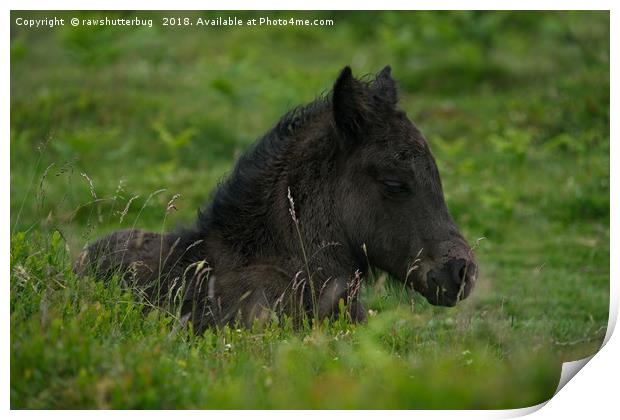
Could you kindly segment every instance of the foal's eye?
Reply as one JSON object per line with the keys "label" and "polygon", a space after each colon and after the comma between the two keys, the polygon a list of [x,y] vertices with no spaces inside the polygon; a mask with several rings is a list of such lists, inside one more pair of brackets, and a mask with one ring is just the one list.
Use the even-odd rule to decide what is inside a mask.
{"label": "foal's eye", "polygon": [[403,182],[396,180],[389,179],[385,179],[380,181],[384,188],[387,193],[394,194],[401,194],[411,192],[407,184]]}

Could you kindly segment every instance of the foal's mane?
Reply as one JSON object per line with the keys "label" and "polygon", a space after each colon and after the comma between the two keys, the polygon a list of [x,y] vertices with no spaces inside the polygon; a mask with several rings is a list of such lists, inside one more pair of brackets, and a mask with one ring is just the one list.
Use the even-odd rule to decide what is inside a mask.
{"label": "foal's mane", "polygon": [[[232,172],[219,184],[212,194],[210,202],[204,209],[198,211],[198,230],[205,233],[215,228],[223,229],[225,233],[239,235],[239,231],[255,229],[252,233],[253,239],[261,236],[256,230],[262,230],[256,224],[257,219],[268,214],[270,204],[269,200],[275,197],[265,197],[266,192],[274,193],[274,184],[282,170],[286,168],[288,152],[299,135],[301,130],[327,111],[331,109],[331,95],[325,93],[309,104],[296,107],[284,114],[274,126],[239,157]],[[236,237],[237,241],[243,242],[243,238]],[[269,231],[262,234],[268,235]]]}

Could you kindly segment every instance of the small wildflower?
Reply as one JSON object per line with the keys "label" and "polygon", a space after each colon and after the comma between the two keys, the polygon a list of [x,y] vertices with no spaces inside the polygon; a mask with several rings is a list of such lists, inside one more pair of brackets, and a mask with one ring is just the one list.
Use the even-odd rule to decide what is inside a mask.
{"label": "small wildflower", "polygon": [[135,195],[129,199],[125,207],[121,213],[120,214],[120,222],[118,223],[122,224],[123,221],[129,210],[129,208],[131,204],[135,199],[139,198],[139,195]]}
{"label": "small wildflower", "polygon": [[81,176],[85,178],[87,180],[92,198],[96,200],[97,198],[92,179],[85,173],[83,172],[81,172]]}
{"label": "small wildflower", "polygon": [[176,211],[177,209],[174,203],[177,199],[181,197],[181,194],[175,194],[168,203],[166,209],[166,213],[168,213],[174,210]]}

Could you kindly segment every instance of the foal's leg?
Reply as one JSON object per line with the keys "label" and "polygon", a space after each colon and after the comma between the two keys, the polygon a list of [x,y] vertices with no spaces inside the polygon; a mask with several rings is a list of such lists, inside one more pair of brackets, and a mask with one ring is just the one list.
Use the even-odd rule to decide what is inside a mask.
{"label": "foal's leg", "polygon": [[216,314],[219,325],[234,323],[237,319],[248,328],[256,322],[263,324],[269,321],[273,313],[286,314],[298,322],[305,316],[313,317],[315,313],[320,319],[327,318],[336,319],[339,315],[339,303],[342,298],[347,306],[347,314],[353,322],[363,322],[367,319],[364,307],[358,298],[356,289],[352,291],[350,282],[343,278],[332,279],[315,286],[316,300],[311,297],[311,288],[302,280],[296,279],[288,273],[275,266],[257,265],[228,272],[222,275],[215,273],[209,297],[211,311]]}
{"label": "foal's leg", "polygon": [[115,232],[90,244],[78,255],[73,267],[74,272],[79,275],[92,275],[103,280],[107,279],[116,273],[125,281],[142,288],[152,287],[155,280],[160,276],[161,266],[161,260],[165,259],[168,251],[168,245],[163,236],[157,233],[148,232],[132,229]]}
{"label": "foal's leg", "polygon": [[365,309],[358,296],[358,290],[354,290],[350,281],[341,277],[336,278],[331,278],[325,281],[320,284],[318,303],[318,315],[321,319],[326,318],[337,319],[340,313],[340,299],[347,305],[347,313],[353,322],[365,322],[367,318]]}
{"label": "foal's leg", "polygon": [[287,272],[275,266],[265,265],[255,265],[222,273],[215,272],[209,282],[208,293],[209,309],[214,314],[218,325],[230,324],[239,321],[246,327],[251,327],[254,323],[265,324],[270,320],[273,313],[281,311],[287,303],[287,289],[290,289],[291,277]]}

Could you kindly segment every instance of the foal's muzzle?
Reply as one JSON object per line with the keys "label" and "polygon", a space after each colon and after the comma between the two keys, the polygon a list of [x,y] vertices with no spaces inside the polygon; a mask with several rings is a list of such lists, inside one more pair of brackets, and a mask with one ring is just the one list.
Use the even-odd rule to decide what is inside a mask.
{"label": "foal's muzzle", "polygon": [[454,306],[460,301],[466,298],[472,290],[477,276],[477,265],[472,261],[460,258],[453,258],[436,268],[430,270],[427,274],[427,289],[424,295],[429,302],[434,305],[445,306]]}

